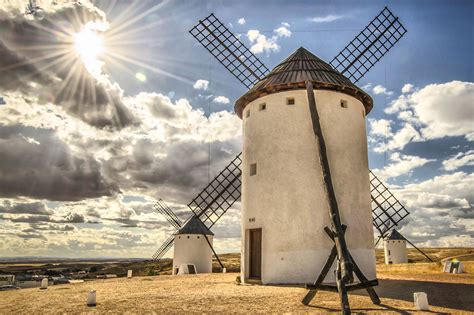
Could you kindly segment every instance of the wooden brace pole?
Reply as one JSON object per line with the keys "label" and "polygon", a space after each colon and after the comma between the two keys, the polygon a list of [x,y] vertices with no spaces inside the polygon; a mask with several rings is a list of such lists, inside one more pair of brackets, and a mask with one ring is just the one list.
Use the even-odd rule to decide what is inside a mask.
{"label": "wooden brace pole", "polygon": [[222,269],[224,269],[224,266],[218,256],[210,242],[207,237],[207,235],[203,234],[202,234],[207,242],[213,253],[216,258]]}
{"label": "wooden brace pole", "polygon": [[311,81],[306,81],[306,86],[309,106],[312,122],[313,129],[319,148],[319,158],[321,165],[323,178],[325,185],[324,185],[328,199],[331,223],[333,231],[335,244],[337,249],[338,259],[340,265],[340,272],[342,283],[349,283],[353,281],[353,268],[345,240],[337,202],[332,181],[331,175],[325,142],[321,126],[314,93],[313,85]]}

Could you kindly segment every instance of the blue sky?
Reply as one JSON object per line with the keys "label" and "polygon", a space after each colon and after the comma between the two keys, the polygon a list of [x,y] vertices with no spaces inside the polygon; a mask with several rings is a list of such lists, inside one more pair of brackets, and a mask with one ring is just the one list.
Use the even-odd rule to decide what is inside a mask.
{"label": "blue sky", "polygon": [[[387,183],[412,214],[401,225],[401,232],[422,246],[473,246],[474,126],[474,26],[474,3],[470,1],[258,1],[81,1],[82,5],[68,1],[37,1],[44,11],[41,19],[24,16],[25,1],[6,1],[0,12],[0,43],[5,47],[0,72],[0,88],[0,145],[0,220],[5,238],[0,239],[0,255],[91,256],[149,257],[172,230],[152,206],[157,197],[165,199],[182,217],[186,217],[186,205],[203,186],[241,150],[241,122],[233,113],[233,103],[247,90],[188,33],[195,23],[212,12],[253,51],[268,68],[272,68],[302,45],[328,63],[387,5],[409,32],[357,84],[374,98],[374,108],[367,118],[370,168]],[[240,249],[239,203],[215,228],[217,251],[234,252]],[[81,56],[75,37],[85,29],[101,37],[105,47],[90,59],[92,36]],[[27,66],[17,60],[27,60]]]}
{"label": "blue sky", "polygon": [[[188,84],[155,73],[144,68],[136,67],[137,71],[145,72],[149,80],[144,84],[119,74],[111,76],[124,87],[126,94],[134,95],[140,91],[160,91],[165,94],[172,95],[174,99],[184,98],[191,99],[194,106],[207,111],[233,110],[233,101],[246,92],[246,88],[228,72],[187,32],[196,22],[212,12],[236,34],[241,34],[245,45],[251,45],[245,35],[252,28],[269,37],[274,36],[274,30],[285,22],[290,24],[291,36],[278,41],[279,50],[257,54],[258,58],[271,69],[299,47],[303,46],[328,62],[341,50],[387,5],[409,31],[383,59],[356,84],[362,87],[368,84],[383,86],[394,95],[372,94],[375,106],[368,118],[375,119],[397,119],[384,113],[384,109],[400,94],[403,86],[408,83],[418,87],[455,80],[472,82],[474,74],[473,53],[473,16],[474,4],[470,1],[350,1],[334,1],[329,4],[321,1],[298,1],[294,2],[280,1],[263,2],[245,1],[207,1],[203,2],[172,2],[150,18],[164,19],[163,25],[141,35],[150,41],[136,52],[138,56],[155,60],[151,64],[189,80]],[[473,147],[461,137],[440,139],[406,147],[406,153],[438,160],[457,151],[449,148],[458,145]],[[198,78],[210,81],[209,93],[224,95],[231,101],[227,104],[215,104],[199,97],[192,85]],[[437,172],[441,162],[437,162],[415,171],[418,179],[427,179]],[[370,168],[382,168],[387,162],[387,155],[370,153]],[[107,14],[111,19],[129,5],[124,3]],[[311,18],[334,16],[334,22],[313,22]],[[142,10],[153,8],[155,2],[150,2]],[[242,25],[237,21],[243,17],[246,23]],[[169,57],[177,62],[166,63]],[[97,3],[100,8],[108,7]],[[404,177],[392,180],[400,181]]]}

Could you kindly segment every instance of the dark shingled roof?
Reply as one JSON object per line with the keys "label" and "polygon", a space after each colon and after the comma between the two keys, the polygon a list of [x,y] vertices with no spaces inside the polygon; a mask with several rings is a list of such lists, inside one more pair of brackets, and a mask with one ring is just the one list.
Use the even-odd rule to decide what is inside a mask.
{"label": "dark shingled roof", "polygon": [[243,110],[247,104],[260,97],[270,94],[283,91],[297,89],[305,89],[305,81],[311,80],[315,89],[323,89],[334,90],[348,94],[358,99],[364,104],[367,115],[373,107],[373,100],[368,94],[353,84],[350,80],[333,68],[328,64],[301,46],[300,48],[278,65],[268,74],[258,82],[245,94],[237,100],[234,109],[237,114],[241,119]]}
{"label": "dark shingled roof", "polygon": [[397,230],[393,229],[392,229],[390,233],[385,239],[388,240],[405,240],[405,239]]}
{"label": "dark shingled roof", "polygon": [[195,216],[194,215],[191,219],[186,222],[184,226],[180,228],[177,234],[177,235],[188,234],[197,234],[214,235],[214,233],[209,230],[204,224],[204,223]]}

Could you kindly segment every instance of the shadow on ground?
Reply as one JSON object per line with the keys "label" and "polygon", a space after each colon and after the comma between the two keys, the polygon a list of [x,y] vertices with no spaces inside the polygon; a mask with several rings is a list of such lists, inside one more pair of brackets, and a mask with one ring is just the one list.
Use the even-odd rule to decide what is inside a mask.
{"label": "shadow on ground", "polygon": [[[413,292],[427,292],[429,304],[435,306],[451,308],[464,311],[474,311],[474,284],[445,283],[439,282],[404,280],[379,280],[379,286],[375,287],[378,294],[381,299],[388,298],[413,302]],[[367,296],[367,292],[364,290],[350,292],[351,294],[358,295],[363,295]]]}

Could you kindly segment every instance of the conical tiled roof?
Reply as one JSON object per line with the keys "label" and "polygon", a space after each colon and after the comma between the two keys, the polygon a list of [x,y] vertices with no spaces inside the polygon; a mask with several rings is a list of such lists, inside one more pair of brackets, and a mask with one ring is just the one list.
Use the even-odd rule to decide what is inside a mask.
{"label": "conical tiled roof", "polygon": [[372,109],[373,105],[372,98],[362,90],[353,84],[350,80],[333,68],[328,64],[301,46],[292,54],[281,63],[274,68],[271,72],[258,82],[245,94],[236,101],[235,110],[239,117],[242,117],[242,112],[247,104],[260,97],[270,94],[287,90],[300,89],[305,89],[305,81],[311,80],[315,89],[325,89],[334,90],[354,96],[364,104],[367,114]]}
{"label": "conical tiled roof", "polygon": [[388,240],[405,240],[405,239],[397,230],[393,229],[392,229],[390,233],[385,239]]}
{"label": "conical tiled roof", "polygon": [[191,219],[186,222],[184,226],[180,228],[177,234],[179,235],[186,234],[197,234],[214,235],[214,233],[207,228],[201,220],[200,220],[195,216],[194,215]]}

